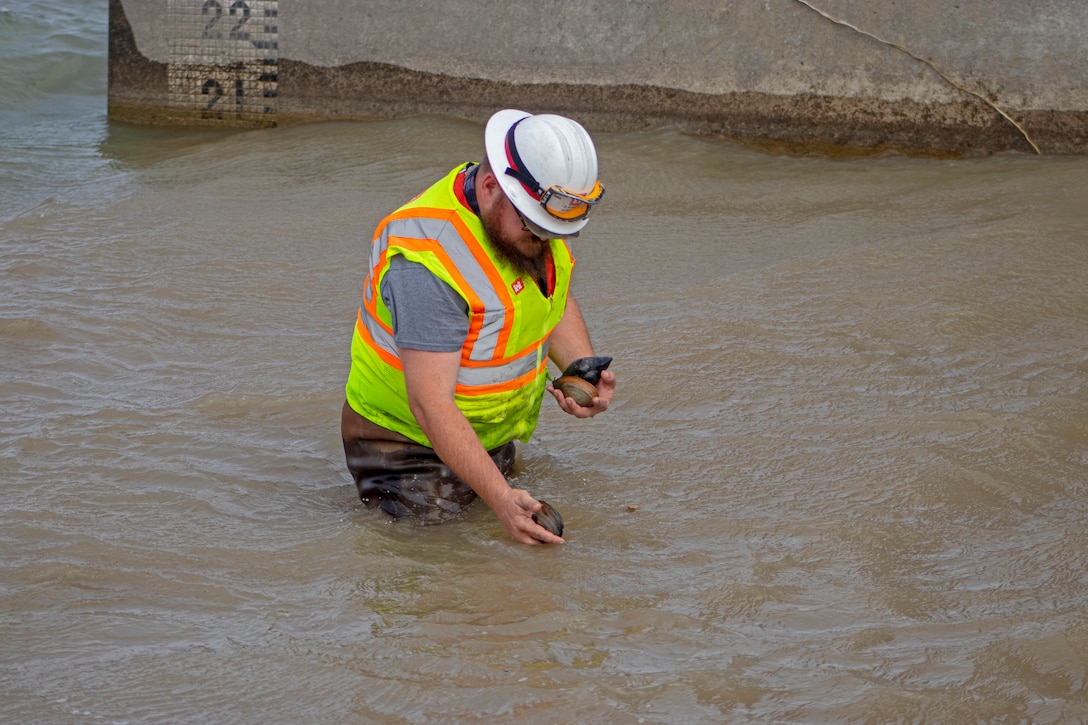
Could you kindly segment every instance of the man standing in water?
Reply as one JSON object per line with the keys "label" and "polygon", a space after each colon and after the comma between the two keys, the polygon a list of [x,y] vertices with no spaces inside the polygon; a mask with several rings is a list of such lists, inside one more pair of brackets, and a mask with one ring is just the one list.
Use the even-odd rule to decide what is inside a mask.
{"label": "man standing in water", "polygon": [[607,410],[614,393],[615,375],[602,371],[595,397],[584,407],[545,382],[548,357],[561,369],[593,354],[587,327],[569,288],[574,261],[564,239],[578,235],[602,195],[595,148],[585,128],[569,118],[507,109],[493,115],[485,128],[485,156],[480,164],[463,164],[379,223],[372,245],[368,273],[352,342],[352,362],[341,419],[346,460],[362,501],[396,516],[416,516],[429,523],[453,518],[478,496],[495,512],[507,533],[520,543],[561,543],[563,539],[533,521],[542,506],[527,491],[512,488],[505,477],[513,470],[516,440],[528,441],[537,423],[542,398],[547,390],[566,413],[585,419]]}

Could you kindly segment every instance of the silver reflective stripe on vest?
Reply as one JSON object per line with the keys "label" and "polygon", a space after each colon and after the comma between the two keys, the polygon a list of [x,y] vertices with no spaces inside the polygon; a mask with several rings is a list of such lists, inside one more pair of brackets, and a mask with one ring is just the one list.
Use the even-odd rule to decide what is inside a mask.
{"label": "silver reflective stripe on vest", "polygon": [[463,366],[459,369],[457,380],[458,384],[466,386],[477,386],[503,383],[534,371],[537,366],[537,352],[535,348],[520,358],[501,365],[491,365],[484,367],[467,368]]}
{"label": "silver reflective stripe on vest", "polygon": [[[470,387],[504,383],[534,371],[538,365],[537,350],[534,348],[519,358],[502,364],[486,365],[482,367],[459,367],[457,384]],[[391,355],[399,359],[399,352],[390,333],[369,315],[364,313],[362,317],[365,326],[375,343]]]}
{"label": "silver reflective stripe on vest", "polygon": [[394,357],[399,358],[399,352],[394,341],[393,335],[386,330],[380,323],[364,310],[361,316],[364,324],[370,336],[378,346]]}
{"label": "silver reflective stripe on vest", "polygon": [[412,239],[435,239],[447,254],[458,271],[483,303],[485,310],[483,322],[478,339],[472,348],[470,360],[486,362],[494,356],[499,335],[505,324],[505,313],[504,306],[481,265],[455,228],[450,222],[426,217],[412,217],[393,220],[384,227],[372,250],[372,268],[388,246],[388,236],[394,236]]}

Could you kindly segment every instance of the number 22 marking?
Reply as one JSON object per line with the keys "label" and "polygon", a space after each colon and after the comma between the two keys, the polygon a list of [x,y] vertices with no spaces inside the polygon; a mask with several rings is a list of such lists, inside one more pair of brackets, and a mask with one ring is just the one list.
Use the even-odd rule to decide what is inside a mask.
{"label": "number 22 marking", "polygon": [[[228,38],[233,39],[250,40],[249,32],[239,32],[242,26],[250,19],[250,8],[244,0],[235,0],[229,7],[229,16],[239,16],[237,20],[228,32]],[[213,32],[213,28],[221,18],[223,13],[223,8],[219,0],[205,0],[201,11],[201,15],[212,15],[211,19],[205,24],[202,35],[206,38],[222,38],[222,33],[218,31]]]}

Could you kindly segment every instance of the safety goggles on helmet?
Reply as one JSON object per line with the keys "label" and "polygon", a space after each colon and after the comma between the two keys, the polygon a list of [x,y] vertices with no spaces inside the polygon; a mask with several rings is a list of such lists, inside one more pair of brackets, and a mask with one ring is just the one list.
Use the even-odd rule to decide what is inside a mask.
{"label": "safety goggles on helmet", "polygon": [[557,185],[544,189],[532,174],[528,172],[517,151],[514,134],[519,121],[511,126],[507,134],[505,146],[509,167],[505,170],[505,174],[517,179],[529,194],[538,200],[542,208],[554,218],[565,221],[576,221],[586,218],[592,209],[603,197],[604,189],[599,180],[595,182],[593,189],[587,194],[581,194],[567,190]]}

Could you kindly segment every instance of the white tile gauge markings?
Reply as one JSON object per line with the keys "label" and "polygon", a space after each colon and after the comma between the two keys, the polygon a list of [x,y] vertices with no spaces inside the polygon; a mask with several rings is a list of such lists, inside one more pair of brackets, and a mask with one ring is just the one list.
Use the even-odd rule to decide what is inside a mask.
{"label": "white tile gauge markings", "polygon": [[198,113],[201,119],[229,121],[272,122],[277,109],[278,55],[278,0],[169,0],[167,18],[170,57],[167,68],[168,96],[171,107]]}

